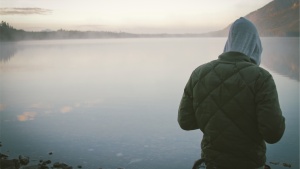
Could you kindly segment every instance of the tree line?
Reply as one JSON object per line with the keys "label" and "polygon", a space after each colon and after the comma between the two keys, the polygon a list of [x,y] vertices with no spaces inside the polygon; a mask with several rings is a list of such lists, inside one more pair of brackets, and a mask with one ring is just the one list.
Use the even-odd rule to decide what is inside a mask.
{"label": "tree line", "polygon": [[60,29],[56,31],[40,31],[36,32],[32,31],[25,31],[21,29],[17,29],[12,26],[8,23],[4,21],[3,20],[0,24],[0,41],[9,41],[30,40],[36,40],[57,39],[81,39],[102,38],[130,38],[139,37],[139,35],[138,34],[134,34],[122,32],[118,32],[98,31],[86,31],[66,30]]}
{"label": "tree line", "polygon": [[137,34],[122,32],[99,31],[86,31],[68,30],[60,29],[56,31],[40,31],[36,32],[32,31],[25,31],[21,29],[16,29],[3,20],[0,25],[0,41],[8,41],[31,40],[35,40],[58,39],[89,39],[112,38],[154,38],[158,37],[162,38],[175,37],[204,37],[208,35],[202,34],[169,34],[165,33],[157,34]]}

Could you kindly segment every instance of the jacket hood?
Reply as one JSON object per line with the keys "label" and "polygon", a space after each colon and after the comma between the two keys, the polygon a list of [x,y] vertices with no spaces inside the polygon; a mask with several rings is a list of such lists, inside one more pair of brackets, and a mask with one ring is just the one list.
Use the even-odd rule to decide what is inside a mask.
{"label": "jacket hood", "polygon": [[231,25],[229,32],[228,38],[224,48],[224,52],[229,52],[231,51],[240,52],[248,56],[255,64],[260,65],[261,59],[262,47],[258,32],[256,28],[253,23],[246,19],[242,17],[238,19]]}

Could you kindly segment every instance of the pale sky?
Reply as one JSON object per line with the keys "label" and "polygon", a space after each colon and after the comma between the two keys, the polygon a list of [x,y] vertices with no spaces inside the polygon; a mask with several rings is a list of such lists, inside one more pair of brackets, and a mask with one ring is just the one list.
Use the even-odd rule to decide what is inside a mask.
{"label": "pale sky", "polygon": [[27,31],[38,31],[47,29],[54,30],[60,29],[73,30],[80,30],[85,31],[89,30],[96,31],[120,31],[134,33],[203,33],[223,29],[236,19],[262,7],[273,0],[258,0],[254,1],[246,0],[158,0],[0,0],[0,20],[5,21],[17,29],[23,29]]}

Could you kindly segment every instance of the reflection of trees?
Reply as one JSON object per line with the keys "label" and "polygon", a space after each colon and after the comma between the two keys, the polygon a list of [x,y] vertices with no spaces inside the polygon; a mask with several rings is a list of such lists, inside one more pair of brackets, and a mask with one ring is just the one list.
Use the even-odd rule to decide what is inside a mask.
{"label": "reflection of trees", "polygon": [[9,61],[11,57],[12,57],[16,54],[17,50],[17,48],[14,42],[0,42],[0,62],[5,62]]}
{"label": "reflection of trees", "polygon": [[264,52],[262,58],[262,64],[266,66],[267,68],[276,72],[280,74],[291,78],[299,81],[299,39],[297,38],[278,38],[278,40],[272,38],[273,42],[269,41],[270,45],[269,44],[264,48]]}

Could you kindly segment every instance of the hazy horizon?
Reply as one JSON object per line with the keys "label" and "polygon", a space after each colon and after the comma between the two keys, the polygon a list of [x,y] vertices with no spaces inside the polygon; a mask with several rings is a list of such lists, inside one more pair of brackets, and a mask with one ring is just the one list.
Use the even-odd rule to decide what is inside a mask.
{"label": "hazy horizon", "polygon": [[246,15],[268,4],[271,0],[264,0],[255,2],[244,0],[202,1],[204,0],[176,1],[167,0],[159,1],[134,0],[122,1],[118,0],[108,1],[98,1],[94,0],[82,1],[73,1],[67,0],[62,2],[57,0],[49,0],[41,1],[27,0],[26,2],[21,0],[2,0],[0,4],[1,5],[0,12],[1,20],[7,22],[14,27],[18,29],[22,29],[26,31],[41,31],[48,30],[55,31],[60,29],[86,31],[102,31],[125,32],[141,34],[146,33],[152,34],[161,33],[181,34],[188,33],[205,33],[222,29],[238,18]]}

